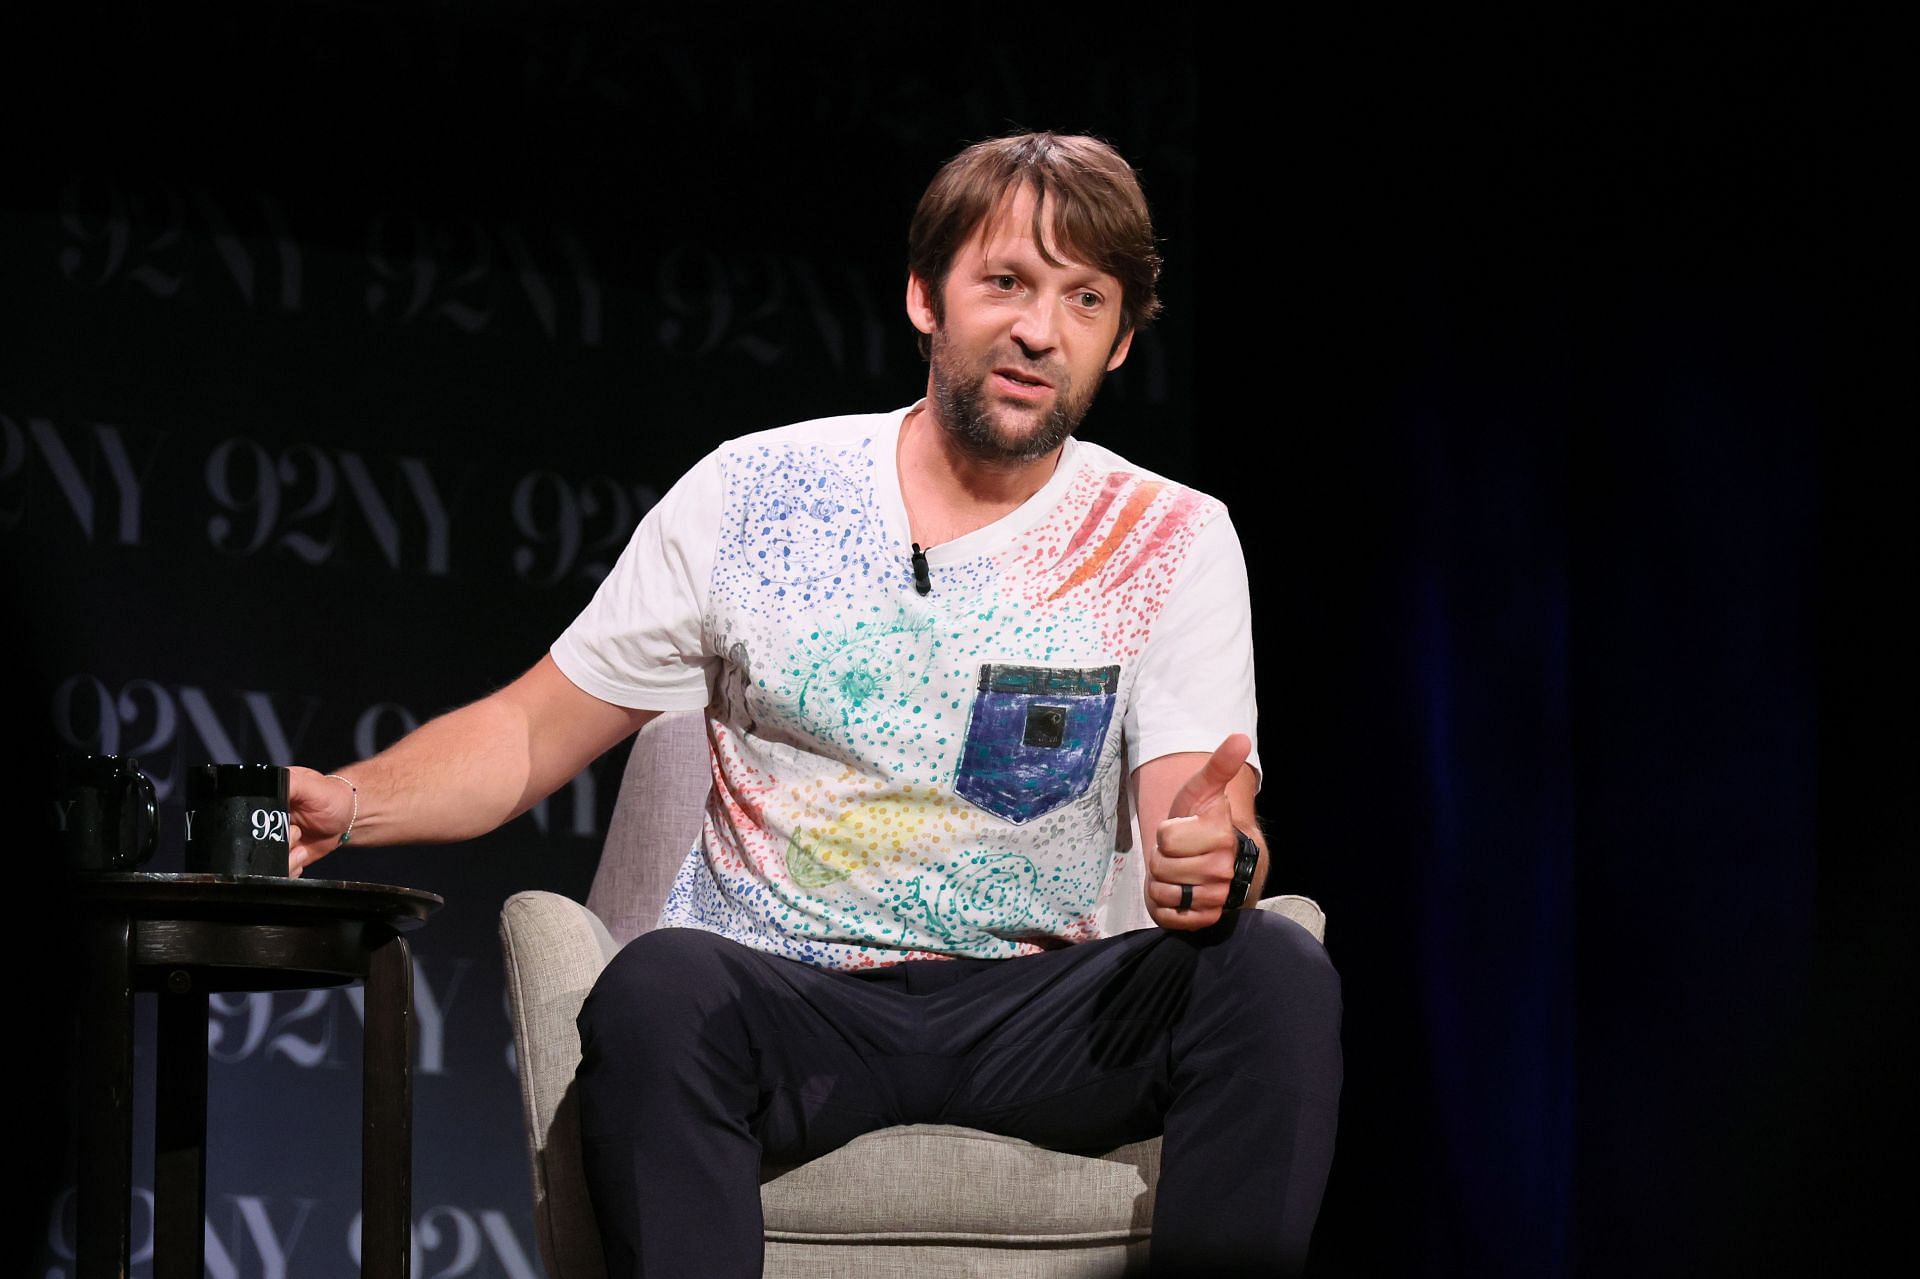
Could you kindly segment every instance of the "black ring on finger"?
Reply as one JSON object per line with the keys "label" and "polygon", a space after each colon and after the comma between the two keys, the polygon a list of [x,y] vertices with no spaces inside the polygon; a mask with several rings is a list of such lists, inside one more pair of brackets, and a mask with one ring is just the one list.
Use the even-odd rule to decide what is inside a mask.
{"label": "black ring on finger", "polygon": [[1189,884],[1182,884],[1179,904],[1176,909],[1180,913],[1185,913],[1191,910],[1193,903],[1193,886]]}

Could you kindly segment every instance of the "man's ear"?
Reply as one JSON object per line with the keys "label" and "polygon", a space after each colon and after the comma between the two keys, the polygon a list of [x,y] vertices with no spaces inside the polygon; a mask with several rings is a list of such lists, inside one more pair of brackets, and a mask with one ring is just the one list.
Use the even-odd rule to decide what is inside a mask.
{"label": "man's ear", "polygon": [[1118,340],[1106,366],[1106,372],[1113,372],[1123,364],[1130,350],[1131,344],[1136,330],[1128,329]]}
{"label": "man's ear", "polygon": [[917,274],[909,271],[906,294],[906,310],[910,321],[919,332],[928,335],[933,334],[938,325],[932,301],[932,290]]}

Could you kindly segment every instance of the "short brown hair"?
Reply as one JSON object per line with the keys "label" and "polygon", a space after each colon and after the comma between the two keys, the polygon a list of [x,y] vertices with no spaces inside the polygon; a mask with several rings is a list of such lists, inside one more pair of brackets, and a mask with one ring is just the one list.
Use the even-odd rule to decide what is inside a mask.
{"label": "short brown hair", "polygon": [[[1032,132],[991,139],[969,147],[944,165],[925,192],[909,225],[909,270],[928,285],[935,321],[944,322],[943,284],[962,245],[1021,183],[1030,186],[1036,197],[1033,232],[1035,243],[1051,265],[1061,265],[1047,252],[1042,221],[1051,196],[1053,232],[1059,248],[1115,277],[1122,286],[1120,337],[1145,327],[1161,310],[1155,289],[1161,265],[1147,205],[1133,168],[1110,145],[1095,137]],[[930,351],[927,335],[919,336],[923,358]]]}

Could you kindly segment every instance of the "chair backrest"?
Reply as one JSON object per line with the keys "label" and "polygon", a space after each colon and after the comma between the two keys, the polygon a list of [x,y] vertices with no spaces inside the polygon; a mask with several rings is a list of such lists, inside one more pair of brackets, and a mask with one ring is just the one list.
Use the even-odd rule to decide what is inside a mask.
{"label": "chair backrest", "polygon": [[[656,715],[637,735],[622,779],[606,841],[586,903],[621,946],[655,926],[674,878],[698,838],[713,779],[704,711],[687,711]],[[1140,858],[1129,854],[1138,844],[1127,799],[1127,787],[1121,786],[1116,826],[1124,856],[1102,922],[1103,932],[1117,933],[1149,924],[1141,896]]]}
{"label": "chair backrest", "polygon": [[587,904],[620,946],[655,926],[676,873],[698,840],[712,777],[704,711],[688,711],[658,715],[642,728],[633,744]]}

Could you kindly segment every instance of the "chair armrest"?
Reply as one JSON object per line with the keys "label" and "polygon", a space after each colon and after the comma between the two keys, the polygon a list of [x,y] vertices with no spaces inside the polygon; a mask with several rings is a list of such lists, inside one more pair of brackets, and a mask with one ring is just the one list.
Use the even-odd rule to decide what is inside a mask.
{"label": "chair armrest", "polygon": [[1282,895],[1263,899],[1258,904],[1258,908],[1280,914],[1299,924],[1324,945],[1325,937],[1326,916],[1321,907],[1312,899],[1297,895]]}
{"label": "chair armrest", "polygon": [[547,892],[522,892],[508,899],[501,912],[500,934],[534,1191],[536,1225],[548,1274],[557,1278],[605,1272],[598,1248],[598,1234],[583,1183],[578,1111],[571,1087],[581,1056],[576,1018],[587,994],[618,948],[599,919],[578,902]]}

